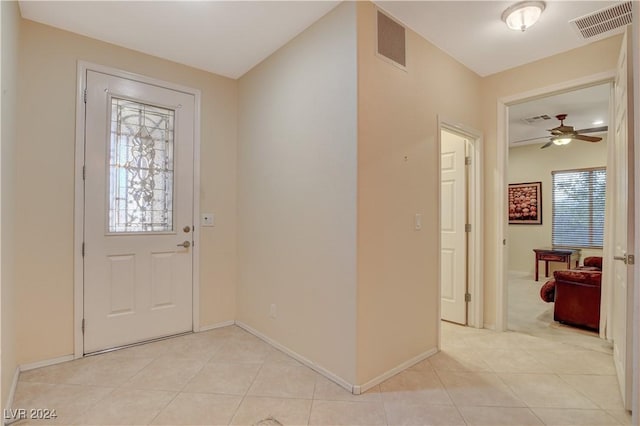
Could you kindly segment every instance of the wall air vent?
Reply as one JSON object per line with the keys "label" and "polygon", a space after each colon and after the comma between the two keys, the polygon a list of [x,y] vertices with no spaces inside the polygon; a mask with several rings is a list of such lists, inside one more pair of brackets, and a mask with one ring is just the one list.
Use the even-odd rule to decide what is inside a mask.
{"label": "wall air vent", "polygon": [[405,33],[405,28],[401,25],[380,11],[378,9],[377,14],[377,53],[381,56],[391,61],[402,68],[406,68],[406,56]]}
{"label": "wall air vent", "polygon": [[534,124],[548,120],[552,119],[551,118],[548,114],[544,114],[540,115],[531,117],[523,118],[522,121],[527,124]]}
{"label": "wall air vent", "polygon": [[622,32],[625,26],[632,23],[632,1],[628,1],[623,3],[619,3],[584,16],[569,21],[569,23],[581,39],[593,41],[611,36]]}

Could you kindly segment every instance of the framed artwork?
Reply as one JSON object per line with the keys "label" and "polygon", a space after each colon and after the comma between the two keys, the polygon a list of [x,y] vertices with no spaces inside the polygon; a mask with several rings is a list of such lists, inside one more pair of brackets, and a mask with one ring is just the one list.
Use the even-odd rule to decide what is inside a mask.
{"label": "framed artwork", "polygon": [[508,206],[509,224],[542,224],[542,203],[541,182],[531,182],[527,183],[508,184]]}

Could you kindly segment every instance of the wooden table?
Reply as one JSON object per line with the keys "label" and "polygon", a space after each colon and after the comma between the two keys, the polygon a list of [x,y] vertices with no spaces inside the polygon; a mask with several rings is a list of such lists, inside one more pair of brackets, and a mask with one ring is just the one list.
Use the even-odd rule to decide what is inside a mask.
{"label": "wooden table", "polygon": [[578,267],[580,256],[580,249],[568,249],[546,248],[532,249],[535,253],[535,281],[538,281],[539,271],[539,261],[545,261],[545,277],[549,276],[549,261],[560,262],[565,262],[567,265],[567,269],[571,269],[571,264],[572,260],[575,260],[575,267]]}

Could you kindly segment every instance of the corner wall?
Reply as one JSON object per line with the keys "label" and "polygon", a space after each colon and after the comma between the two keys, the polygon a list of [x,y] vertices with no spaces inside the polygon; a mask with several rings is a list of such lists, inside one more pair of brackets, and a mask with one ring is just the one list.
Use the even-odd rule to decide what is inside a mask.
{"label": "corner wall", "polygon": [[[508,259],[508,270],[523,273],[533,277],[535,265],[533,248],[550,247],[552,239],[552,171],[597,167],[607,167],[607,141],[605,135],[600,143],[588,143],[576,142],[563,146],[554,146],[541,150],[539,145],[530,145],[509,149],[508,178],[508,183],[517,183],[542,181],[542,225],[508,225],[509,254]],[[581,261],[588,256],[602,256],[602,250],[592,249],[581,249]],[[550,277],[552,273],[552,266],[556,266],[560,269],[566,269],[566,263],[550,262]],[[544,263],[540,262],[540,280],[544,282],[542,278],[544,274]]]}
{"label": "corner wall", "polygon": [[497,128],[497,107],[499,99],[597,74],[615,69],[621,42],[621,36],[615,36],[557,55],[486,77],[482,79],[482,102],[481,107],[484,133],[485,147],[484,155],[485,209],[485,255],[484,292],[484,320],[486,328],[494,328],[496,324],[496,303],[497,297],[495,284],[501,272],[497,270],[495,261],[491,258],[492,254],[501,252],[503,248],[497,245],[496,235],[503,236],[503,229],[498,229],[495,218],[498,214],[497,207],[499,199],[506,195],[506,187],[502,188],[502,177],[498,175]]}
{"label": "corner wall", "polygon": [[0,4],[1,10],[1,65],[1,135],[1,190],[0,212],[1,220],[1,265],[0,288],[1,310],[0,375],[1,379],[0,400],[0,411],[5,408],[16,369],[18,365],[16,341],[17,314],[18,308],[16,301],[17,285],[15,278],[14,248],[16,243],[16,223],[18,215],[14,205],[16,190],[14,183],[17,179],[14,155],[18,145],[17,134],[18,129],[16,112],[18,99],[18,48],[20,36],[20,15],[17,2],[3,0]]}
{"label": "corner wall", "polygon": [[[23,19],[21,26],[19,73],[17,88],[20,94],[17,111],[18,142],[11,157],[3,157],[3,161],[11,162],[20,176],[11,182],[10,192],[2,192],[3,207],[10,194],[15,194],[11,207],[16,213],[14,228],[20,230],[19,238],[11,248],[15,258],[16,359],[19,365],[73,354],[73,300],[74,170],[77,61],[81,60],[104,65],[199,89],[202,93],[201,110],[201,210],[216,213],[216,227],[201,229],[200,254],[200,323],[202,327],[235,319],[236,229],[236,158],[237,82],[226,78]],[[8,251],[3,251],[3,261]]]}
{"label": "corner wall", "polygon": [[[439,196],[440,180],[438,115],[471,127],[480,128],[480,77],[410,30],[406,30],[406,72],[376,56],[376,6],[369,2],[358,2],[358,292],[357,340],[358,344],[358,384],[365,384],[396,367],[437,347],[440,323],[439,276]],[[414,230],[414,217],[416,213],[422,214],[422,231]]]}
{"label": "corner wall", "polygon": [[[338,6],[239,80],[238,185],[238,320],[350,383],[355,382],[356,241],[357,105],[355,3],[345,2]],[[272,303],[276,308],[275,318],[270,316]]]}

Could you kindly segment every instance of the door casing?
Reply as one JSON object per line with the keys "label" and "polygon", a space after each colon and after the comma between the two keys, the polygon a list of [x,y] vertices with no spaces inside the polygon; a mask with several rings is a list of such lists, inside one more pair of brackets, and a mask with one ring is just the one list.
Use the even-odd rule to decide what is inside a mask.
{"label": "door casing", "polygon": [[[481,132],[448,117],[438,116],[438,171],[440,168],[441,134],[443,130],[460,135],[468,139],[471,162],[468,171],[468,202],[469,220],[472,226],[468,236],[468,255],[467,260],[468,280],[467,284],[471,299],[467,307],[467,325],[476,328],[483,328],[484,285],[483,256],[483,221],[482,188],[483,158],[482,154],[483,140]],[[438,303],[438,318],[441,318],[440,303]],[[438,342],[440,342],[440,327],[438,327]],[[438,218],[438,230],[441,226],[439,213]],[[438,300],[440,300],[440,286],[438,286]],[[441,279],[440,272],[438,268],[438,283]],[[440,197],[440,185],[438,185],[438,200]],[[441,249],[440,235],[438,253]],[[440,258],[437,264],[440,265]]]}
{"label": "door casing", "polygon": [[508,158],[508,107],[514,104],[550,95],[604,83],[612,83],[615,77],[615,71],[613,70],[561,83],[498,99],[497,104],[497,157],[496,178],[493,187],[487,186],[486,190],[490,190],[503,196],[497,198],[496,212],[494,220],[496,231],[493,244],[496,251],[490,254],[494,257],[496,275],[495,279],[496,285],[496,293],[495,308],[496,315],[494,329],[498,331],[506,331],[507,325],[507,264],[506,260],[508,225],[506,212],[507,200],[506,190],[508,182],[507,170]]}
{"label": "door casing", "polygon": [[84,274],[82,250],[84,231],[84,186],[83,171],[85,160],[85,109],[84,96],[86,85],[86,73],[90,70],[186,93],[195,96],[194,122],[193,205],[193,222],[195,226],[193,232],[193,258],[192,262],[193,274],[192,280],[193,292],[193,332],[200,331],[199,256],[200,228],[198,219],[200,208],[200,138],[201,94],[199,90],[102,65],[78,60],[77,69],[76,125],[75,148],[75,161],[74,180],[75,184],[74,221],[74,358],[83,358],[83,338],[82,323],[84,316]]}

